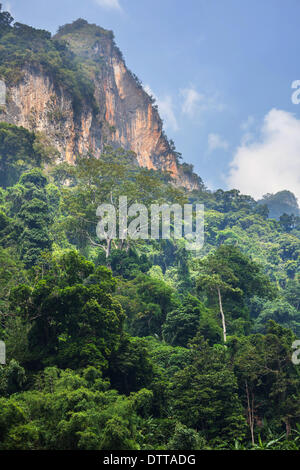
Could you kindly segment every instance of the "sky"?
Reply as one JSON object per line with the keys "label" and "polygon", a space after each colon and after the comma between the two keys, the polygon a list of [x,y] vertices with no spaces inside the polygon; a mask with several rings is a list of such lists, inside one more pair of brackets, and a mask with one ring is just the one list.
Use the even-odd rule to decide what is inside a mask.
{"label": "sky", "polygon": [[235,188],[258,199],[264,194],[287,189],[293,191],[300,201],[300,0],[76,0],[3,0],[3,7],[11,12],[16,21],[56,33],[59,26],[81,17],[100,26],[114,31],[116,42],[123,53],[127,65],[141,80],[145,88],[155,96],[167,135],[174,140],[177,150],[182,153],[184,161],[192,164],[209,189],[228,189]]}

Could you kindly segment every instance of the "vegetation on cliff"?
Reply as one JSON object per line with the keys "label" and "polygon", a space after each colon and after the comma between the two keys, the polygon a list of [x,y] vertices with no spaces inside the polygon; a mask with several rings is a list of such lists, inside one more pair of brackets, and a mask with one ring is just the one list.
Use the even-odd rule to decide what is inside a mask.
{"label": "vegetation on cliff", "polygon": [[51,77],[57,87],[62,86],[71,96],[75,114],[79,112],[84,103],[88,103],[93,107],[95,112],[97,112],[97,107],[94,97],[94,85],[91,79],[85,74],[77,60],[75,54],[71,52],[66,43],[62,41],[52,39],[51,34],[47,31],[36,29],[26,25],[16,22],[12,24],[14,20],[9,13],[3,12],[0,4],[0,76],[6,83],[11,84],[18,82],[22,79],[24,68],[29,67],[44,71]]}

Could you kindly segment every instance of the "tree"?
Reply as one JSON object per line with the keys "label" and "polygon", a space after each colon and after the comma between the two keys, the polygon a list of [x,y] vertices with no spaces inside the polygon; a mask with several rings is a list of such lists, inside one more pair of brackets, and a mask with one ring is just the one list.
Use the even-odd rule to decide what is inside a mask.
{"label": "tree", "polygon": [[19,249],[21,258],[27,268],[35,265],[38,261],[42,251],[51,249],[52,243],[50,236],[49,229],[53,221],[46,187],[47,183],[47,179],[39,169],[34,169],[23,174],[20,179],[18,184],[10,189],[7,197],[10,208],[10,213],[15,219],[11,229],[16,231],[17,241],[20,245]]}
{"label": "tree", "polygon": [[196,450],[202,450],[206,445],[205,439],[200,436],[195,430],[188,428],[180,423],[176,423],[175,431],[172,437],[168,443],[168,449],[173,450],[189,450],[187,451]]}
{"label": "tree", "polygon": [[140,255],[133,248],[129,248],[127,251],[123,250],[112,250],[109,258],[108,259],[108,263],[113,272],[117,276],[121,276],[126,279],[133,279],[138,276],[139,273],[145,273],[151,268],[151,264],[146,255]]}
{"label": "tree", "polygon": [[[17,183],[22,173],[35,167],[41,167],[43,164],[48,163],[57,156],[57,151],[48,142],[47,138],[42,134],[35,134],[22,127],[17,126],[3,122],[0,122],[0,186],[5,188],[12,186]],[[1,33],[1,22],[0,24],[0,35]]]}
{"label": "tree", "polygon": [[0,36],[10,30],[11,24],[14,20],[10,13],[6,11],[3,11],[3,6],[1,2],[0,7]]}
{"label": "tree", "polygon": [[266,331],[269,320],[272,320],[279,324],[285,328],[290,328],[298,337],[300,334],[300,326],[299,315],[295,307],[294,307],[287,302],[281,299],[277,299],[272,301],[268,301],[264,303],[260,312],[254,323],[253,330],[257,332],[261,333]]}
{"label": "tree", "polygon": [[[11,295],[11,309],[32,325],[28,337],[31,356],[28,367],[39,368],[44,364],[51,364],[63,367],[83,367],[87,365],[97,365],[101,367],[107,367],[107,360],[114,349],[118,347],[122,331],[124,315],[120,304],[112,297],[111,293],[115,286],[110,272],[105,268],[101,270],[95,268],[93,264],[85,260],[74,251],[58,260],[58,272],[56,263],[50,267],[48,272],[42,271],[42,278],[37,281],[34,287],[21,285],[13,289]],[[94,277],[89,277],[93,273]]]}
{"label": "tree", "polygon": [[243,439],[245,435],[246,423],[242,413],[242,409],[237,392],[237,382],[233,372],[228,365],[228,359],[226,355],[226,351],[223,346],[215,347],[210,347],[203,337],[197,335],[192,342],[193,360],[192,365],[175,374],[171,386],[171,404],[174,417],[183,424],[202,433],[208,439],[213,439],[222,435],[223,440]]}
{"label": "tree", "polygon": [[[136,203],[143,204],[147,207],[154,202],[182,201],[186,200],[184,194],[181,190],[166,184],[167,176],[158,171],[148,170],[137,165],[135,155],[131,152],[106,146],[99,160],[92,155],[77,158],[76,166],[58,166],[53,171],[53,175],[57,182],[63,183],[67,180],[72,181],[69,186],[63,188],[62,210],[65,218],[63,223],[70,240],[75,242],[82,246],[90,244],[103,250],[107,259],[111,255],[112,248],[127,249],[136,242],[128,237],[126,220],[127,214],[125,203],[121,203],[121,208],[124,208],[124,216],[120,215],[122,211],[119,210],[119,196],[127,197],[127,208]],[[103,242],[96,238],[96,228],[98,221],[96,215],[97,207],[104,203],[114,205],[117,224],[117,233],[120,229],[118,242],[115,238],[114,234],[107,230]],[[136,218],[133,216],[128,218],[128,224]],[[142,227],[138,226],[136,232],[137,237]]]}
{"label": "tree", "polygon": [[181,305],[177,309],[172,311],[167,314],[166,320],[163,326],[162,331],[163,338],[170,344],[176,346],[182,346],[186,347],[189,341],[195,336],[200,324],[200,320],[205,314],[206,310],[203,304],[196,298],[188,294],[183,300]]}
{"label": "tree", "polygon": [[162,280],[151,278],[150,276],[143,274],[139,274],[135,280],[136,286],[137,303],[136,307],[137,309],[131,323],[131,329],[132,333],[138,336],[148,336],[149,334],[161,336],[162,331],[161,330],[163,324],[169,311],[174,307],[176,302],[173,289]]}
{"label": "tree", "polygon": [[300,309],[300,275],[298,274],[295,279],[293,279],[289,280],[284,291],[284,295],[287,301],[294,307],[299,311]]}
{"label": "tree", "polygon": [[153,365],[147,348],[147,344],[143,338],[132,338],[126,335],[124,335],[121,339],[119,346],[111,355],[108,374],[111,380],[112,386],[122,393],[128,394],[132,392],[136,392],[142,388],[149,386],[153,378]]}
{"label": "tree", "polygon": [[216,294],[222,321],[223,337],[225,343],[227,339],[227,330],[225,314],[223,306],[223,296],[229,308],[234,308],[240,316],[246,305],[246,300],[255,294],[268,297],[274,295],[274,290],[266,276],[263,275],[259,266],[242,253],[238,248],[230,245],[221,245],[215,252],[210,254],[198,263],[199,271],[197,282],[198,291],[206,292],[213,301]]}
{"label": "tree", "polygon": [[280,216],[279,220],[280,224],[281,225],[283,230],[288,233],[292,231],[292,230],[295,226],[295,216],[292,214],[289,215],[289,214],[284,213],[284,214]]}
{"label": "tree", "polygon": [[233,339],[229,345],[232,352],[236,375],[238,380],[242,399],[248,415],[248,422],[251,430],[252,442],[254,444],[255,425],[260,428],[260,433],[264,431],[262,427],[265,420],[280,431],[284,423],[287,437],[290,435],[292,426],[300,417],[299,384],[297,371],[291,360],[293,336],[292,332],[283,328],[271,320],[265,335],[258,334],[243,338]]}
{"label": "tree", "polygon": [[23,281],[25,281],[26,277],[22,263],[15,259],[12,250],[0,248],[0,329],[5,327],[9,314],[8,308],[9,306],[9,296],[12,288]]}
{"label": "tree", "polygon": [[18,362],[12,359],[7,366],[0,366],[0,394],[5,396],[16,393],[22,390],[26,380],[26,376],[24,368],[20,366]]}

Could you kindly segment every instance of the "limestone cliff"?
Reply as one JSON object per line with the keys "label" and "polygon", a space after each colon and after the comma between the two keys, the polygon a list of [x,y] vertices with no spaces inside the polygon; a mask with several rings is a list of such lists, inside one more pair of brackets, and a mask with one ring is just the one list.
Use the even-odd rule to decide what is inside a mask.
{"label": "limestone cliff", "polygon": [[63,159],[73,162],[76,154],[91,152],[100,157],[103,145],[107,143],[135,151],[139,165],[152,169],[159,169],[169,171],[178,184],[193,189],[198,187],[200,180],[187,165],[181,166],[164,133],[161,119],[152,99],[144,90],[137,78],[127,69],[121,53],[115,44],[112,33],[82,20],[79,20],[71,25],[66,25],[60,29],[54,40],[65,42],[71,50],[82,71],[94,85],[94,96],[96,108],[86,101],[81,107],[79,112],[75,112],[70,91],[56,82],[42,67],[30,65],[23,67],[21,80],[16,83],[7,84],[7,100],[6,109],[0,109],[0,119],[31,130],[44,132],[59,151]]}
{"label": "limestone cliff", "polygon": [[297,216],[300,216],[300,208],[297,199],[293,193],[287,190],[283,190],[274,194],[266,194],[262,199],[258,201],[258,204],[264,204],[268,206],[269,212],[269,217],[279,220],[281,215],[285,214]]}

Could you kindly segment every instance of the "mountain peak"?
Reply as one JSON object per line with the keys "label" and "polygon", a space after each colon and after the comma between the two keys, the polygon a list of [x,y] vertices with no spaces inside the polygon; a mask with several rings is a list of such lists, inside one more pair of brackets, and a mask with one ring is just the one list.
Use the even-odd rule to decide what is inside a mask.
{"label": "mountain peak", "polygon": [[67,36],[72,35],[84,35],[96,38],[102,36],[110,37],[112,40],[114,37],[113,31],[105,29],[95,24],[88,23],[85,19],[79,18],[73,22],[59,27],[57,34],[53,37],[60,39]]}
{"label": "mountain peak", "polygon": [[262,199],[258,203],[267,205],[269,209],[269,217],[279,219],[281,215],[285,213],[289,215],[293,215],[298,216],[300,215],[300,211],[297,199],[294,194],[290,191],[286,190],[282,190],[274,194],[269,194],[264,195]]}
{"label": "mountain peak", "polygon": [[97,50],[97,43],[108,43],[112,46],[115,46],[113,32],[105,29],[95,24],[90,24],[85,20],[80,18],[72,23],[59,27],[57,34],[52,38],[55,40],[65,41],[76,55],[84,58],[88,58],[94,55],[93,51]]}
{"label": "mountain peak", "polygon": [[[190,167],[180,165],[175,147],[168,139],[163,129],[163,124],[153,100],[145,91],[140,81],[127,67],[120,51],[115,43],[113,33],[83,19],[79,19],[61,27],[52,39],[50,33],[31,29],[28,36],[25,25],[13,26],[9,32],[15,37],[11,43],[10,56],[5,56],[7,72],[6,76],[13,77],[5,83],[10,97],[4,110],[0,110],[0,119],[32,131],[44,132],[60,153],[63,159],[73,163],[77,154],[91,153],[100,158],[103,148],[106,144],[132,151],[136,154],[138,164],[149,169],[168,171],[177,184],[192,189],[197,189],[202,183],[201,179],[195,175]],[[19,58],[24,56],[24,63],[14,60],[15,56]],[[27,56],[23,54],[25,49]]]}

